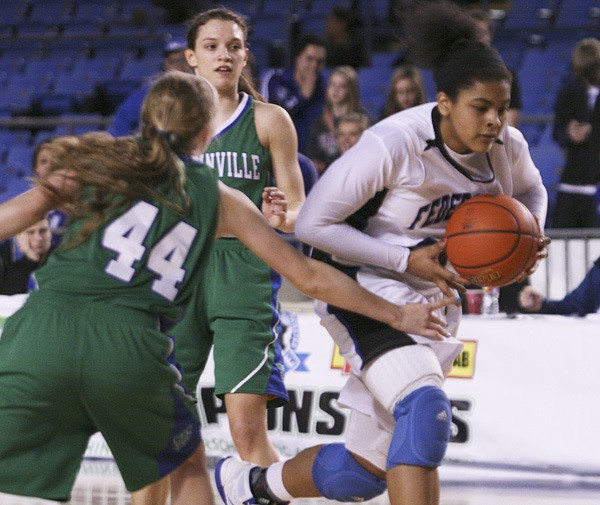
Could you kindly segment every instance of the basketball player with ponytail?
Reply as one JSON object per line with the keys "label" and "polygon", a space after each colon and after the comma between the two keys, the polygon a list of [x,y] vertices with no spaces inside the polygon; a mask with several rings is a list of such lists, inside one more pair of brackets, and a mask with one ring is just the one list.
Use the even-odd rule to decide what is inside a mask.
{"label": "basketball player with ponytail", "polygon": [[309,296],[320,297],[404,329],[439,339],[447,333],[435,311],[454,301],[450,298],[433,304],[402,307],[374,295],[332,267],[306,257],[279,237],[254,205],[245,195],[218,182],[212,170],[194,161],[212,138],[215,114],[214,89],[204,78],[172,71],[153,84],[143,104],[141,137],[115,137],[103,132],[57,138],[48,143],[49,161],[32,189],[0,205],[0,241],[30,226],[55,207],[65,209],[70,215],[63,242],[36,273],[39,289],[31,293],[23,307],[4,322],[0,347],[0,492],[68,502],[89,438],[98,431],[104,436],[129,491],[148,489],[170,476],[172,505],[214,504],[195,401],[182,383],[174,338],[160,329],[159,320],[177,319],[203,281],[214,238],[236,235],[258,256],[289,278],[294,285]]}
{"label": "basketball player with ponytail", "polygon": [[[296,235],[329,256],[329,262],[353,276],[366,288],[395,303],[407,304],[429,302],[463,289],[468,282],[440,261],[444,249],[443,232],[451,213],[461,202],[478,194],[509,194],[524,203],[544,226],[547,194],[522,134],[505,123],[510,100],[511,75],[495,49],[478,41],[475,21],[457,5],[449,2],[423,3],[406,25],[411,28],[411,53],[418,56],[417,64],[432,68],[437,90],[437,101],[399,112],[368,128],[354,147],[333,163],[311,191],[297,221]],[[354,313],[318,301],[316,310],[353,371],[339,398],[351,411],[345,442],[309,448],[287,461],[262,468],[229,457],[219,461],[215,476],[219,492],[228,505],[247,503],[282,503],[298,497],[323,497],[343,502],[368,500],[388,490],[391,505],[438,505],[441,498],[438,471],[450,440],[451,405],[442,387],[462,344],[455,338],[461,311],[453,305],[438,314],[445,319],[452,336],[436,341],[394,329]],[[546,237],[540,238],[538,260],[546,256]]]}

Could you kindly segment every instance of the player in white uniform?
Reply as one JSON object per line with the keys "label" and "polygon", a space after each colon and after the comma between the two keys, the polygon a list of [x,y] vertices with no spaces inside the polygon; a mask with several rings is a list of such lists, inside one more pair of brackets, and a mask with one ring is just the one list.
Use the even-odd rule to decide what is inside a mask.
{"label": "player in white uniform", "polygon": [[[422,303],[440,298],[469,283],[445,265],[443,234],[450,215],[461,202],[480,194],[509,194],[524,203],[544,226],[548,196],[520,131],[506,125],[506,114],[510,101],[511,76],[495,49],[478,42],[472,19],[453,3],[425,4],[408,25],[415,29],[413,49],[420,50],[421,64],[432,66],[438,90],[437,101],[401,112],[379,122],[363,133],[360,141],[332,165],[313,188],[298,218],[296,235],[322,252],[329,260],[355,277],[362,286],[398,304]],[[451,408],[442,386],[462,345],[455,337],[461,309],[449,306],[444,314],[451,337],[437,341],[397,331],[373,320],[317,302],[317,312],[353,370],[339,400],[352,411],[345,444],[329,444],[308,449],[288,461],[262,469],[229,457],[219,462],[216,471],[217,486],[226,503],[281,503],[293,498],[321,496],[340,501],[364,501],[382,493],[387,486],[392,505],[438,505],[440,490],[437,468],[441,463],[449,440]],[[546,257],[546,237],[540,239],[538,258]]]}

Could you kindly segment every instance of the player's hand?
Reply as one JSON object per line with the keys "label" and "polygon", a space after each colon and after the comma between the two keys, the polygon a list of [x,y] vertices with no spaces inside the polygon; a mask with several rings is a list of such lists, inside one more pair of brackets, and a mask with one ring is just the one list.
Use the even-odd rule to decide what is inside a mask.
{"label": "player's hand", "polygon": [[524,309],[528,311],[535,312],[539,311],[545,298],[542,293],[541,293],[530,286],[525,286],[520,292],[518,297],[519,305]]}
{"label": "player's hand", "polygon": [[[548,254],[547,246],[549,245],[551,241],[550,237],[545,236],[542,231],[540,238],[538,242],[538,251],[536,255],[536,260],[532,267],[527,270],[524,274],[517,279],[517,282],[524,280],[527,276],[531,275],[536,271],[540,264],[543,259],[547,258]],[[540,220],[536,215],[536,220],[538,221],[538,225],[540,225]],[[542,227],[539,226],[541,231]]]}
{"label": "player's hand", "polygon": [[444,249],[446,244],[444,239],[432,245],[420,247],[412,250],[408,259],[407,272],[429,281],[434,282],[446,297],[454,297],[453,289],[464,292],[470,281],[456,273],[449,270],[439,263],[439,257]]}
{"label": "player's hand", "polygon": [[273,228],[281,229],[285,226],[287,219],[288,202],[283,191],[276,187],[265,187],[262,194],[262,204],[261,209],[263,214],[267,219]]}
{"label": "player's hand", "polygon": [[454,295],[432,303],[420,304],[409,304],[398,307],[399,316],[397,322],[391,325],[397,329],[406,332],[424,336],[433,340],[442,340],[452,335],[445,330],[446,322],[436,314],[438,310],[451,304],[460,305],[460,299]]}
{"label": "player's hand", "polygon": [[588,122],[580,122],[575,120],[571,120],[567,126],[567,135],[570,141],[576,144],[580,144],[588,140],[592,130],[592,124]]}
{"label": "player's hand", "polygon": [[18,247],[21,252],[30,260],[34,262],[39,262],[41,259],[41,254],[33,249],[31,245],[29,234],[25,231],[16,235],[15,238]]}

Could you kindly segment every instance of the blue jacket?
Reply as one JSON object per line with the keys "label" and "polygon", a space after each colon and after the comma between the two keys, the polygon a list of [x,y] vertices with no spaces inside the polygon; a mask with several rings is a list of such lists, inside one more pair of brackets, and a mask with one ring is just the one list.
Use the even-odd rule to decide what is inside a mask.
{"label": "blue jacket", "polygon": [[126,98],[120,105],[112,118],[112,122],[106,130],[114,136],[124,136],[131,135],[137,132],[140,121],[140,115],[142,104],[150,88],[150,84],[146,83]]}
{"label": "blue jacket", "polygon": [[297,130],[299,152],[306,154],[311,126],[320,116],[325,105],[326,89],[325,79],[322,74],[318,77],[316,87],[311,97],[307,99],[303,97],[293,75],[293,67],[284,70],[278,69],[266,74],[263,80],[261,92],[267,101],[282,106],[290,115]]}
{"label": "blue jacket", "polygon": [[592,267],[577,288],[570,292],[561,300],[548,300],[544,301],[539,313],[546,314],[559,314],[566,315],[575,314],[581,316],[591,313],[597,312],[600,307],[600,256],[594,263]]}

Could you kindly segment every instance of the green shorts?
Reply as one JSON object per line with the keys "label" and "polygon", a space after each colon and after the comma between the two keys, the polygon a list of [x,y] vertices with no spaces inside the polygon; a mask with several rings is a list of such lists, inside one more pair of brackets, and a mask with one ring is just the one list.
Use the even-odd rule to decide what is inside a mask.
{"label": "green shorts", "polygon": [[179,383],[180,376],[174,361],[172,339],[158,331],[157,319],[146,313],[104,303],[84,304],[77,300],[45,296],[39,291],[30,296],[24,307],[6,321],[0,342],[0,492],[64,501],[68,499],[90,436],[99,430],[109,446],[128,489],[137,490],[161,478],[189,458],[201,442],[195,404]]}
{"label": "green shorts", "polygon": [[[193,316],[188,312],[182,323],[174,331],[178,349],[196,345],[205,348],[200,342],[207,339],[214,343],[215,381],[215,393],[222,398],[225,393],[248,393],[269,395],[269,407],[281,406],[287,402],[288,396],[284,383],[285,368],[283,362],[280,334],[281,330],[277,293],[281,285],[281,277],[236,239],[225,238],[217,240],[206,270],[207,275],[202,294],[204,305],[196,307]],[[183,358],[182,364],[184,368],[197,369],[197,365]],[[210,335],[199,335],[207,330]],[[192,352],[186,352],[186,356],[193,356]]]}

